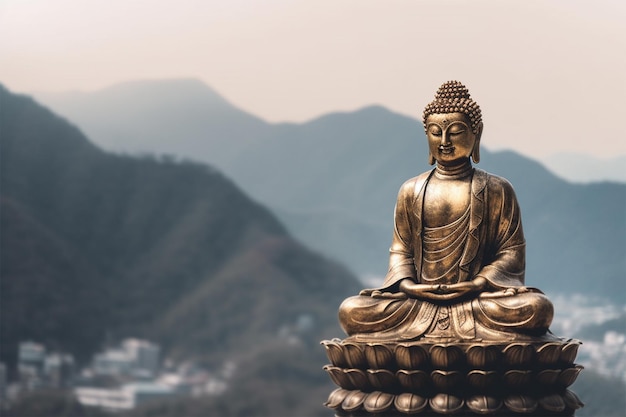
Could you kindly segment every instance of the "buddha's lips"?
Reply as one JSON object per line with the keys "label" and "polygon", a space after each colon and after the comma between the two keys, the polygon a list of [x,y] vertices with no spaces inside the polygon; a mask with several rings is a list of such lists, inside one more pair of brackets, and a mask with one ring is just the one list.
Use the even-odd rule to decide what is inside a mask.
{"label": "buddha's lips", "polygon": [[453,152],[455,148],[454,146],[439,146],[439,152],[443,153],[444,154],[448,154]]}

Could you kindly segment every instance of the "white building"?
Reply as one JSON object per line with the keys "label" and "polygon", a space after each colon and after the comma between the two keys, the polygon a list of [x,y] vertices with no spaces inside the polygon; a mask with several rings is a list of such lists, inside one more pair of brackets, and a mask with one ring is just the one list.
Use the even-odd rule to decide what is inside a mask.
{"label": "white building", "polygon": [[104,388],[82,387],[75,388],[74,392],[78,400],[82,405],[101,408],[110,411],[119,411],[132,409],[146,402],[157,399],[169,397],[176,394],[173,389],[164,385],[153,383],[131,383],[118,388]]}
{"label": "white building", "polygon": [[62,353],[51,353],[46,355],[44,362],[44,368],[43,372],[47,383],[50,387],[61,388],[70,385],[74,375],[74,369],[75,363],[73,355]]}
{"label": "white building", "polygon": [[145,340],[133,339],[127,339],[122,342],[122,348],[129,354],[133,361],[133,366],[135,373],[141,376],[153,377],[158,373],[160,366],[160,347],[157,345]]}
{"label": "white building", "polygon": [[19,343],[18,354],[18,371],[20,384],[24,390],[32,390],[41,384],[41,379],[43,372],[44,363],[46,352],[44,345],[29,341]]}
{"label": "white building", "polygon": [[122,342],[120,347],[116,349],[109,349],[94,356],[93,363],[93,370],[95,375],[125,376],[132,377],[139,379],[150,379],[156,376],[160,367],[160,346],[147,341],[138,339],[127,339]]}
{"label": "white building", "polygon": [[126,375],[130,375],[134,364],[134,359],[127,351],[120,349],[109,349],[104,352],[95,355],[93,361],[93,370],[96,375],[108,375],[113,376]]}

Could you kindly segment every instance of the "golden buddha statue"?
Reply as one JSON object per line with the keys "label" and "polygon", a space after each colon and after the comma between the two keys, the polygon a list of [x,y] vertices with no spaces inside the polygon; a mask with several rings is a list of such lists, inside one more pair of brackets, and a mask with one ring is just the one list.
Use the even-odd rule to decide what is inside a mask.
{"label": "golden buddha statue", "polygon": [[466,87],[457,81],[449,81],[440,87],[433,102],[427,105],[423,118],[429,149],[429,161],[436,168],[405,182],[398,193],[388,272],[381,288],[362,290],[360,295],[346,299],[339,309],[340,325],[352,339],[363,341],[415,340],[424,337],[448,338],[462,340],[492,340],[521,339],[545,334],[553,318],[553,305],[538,289],[524,287],[525,245],[519,206],[512,186],[504,179],[473,167],[471,161],[478,164],[480,157],[479,148],[483,125],[479,106],[472,100]]}
{"label": "golden buddha statue", "polygon": [[574,362],[580,341],[558,338],[548,331],[553,317],[553,305],[540,290],[524,286],[525,244],[519,206],[511,184],[504,179],[473,167],[480,159],[480,142],[483,126],[479,106],[472,100],[466,87],[457,81],[448,81],[439,88],[434,101],[427,105],[423,118],[429,149],[429,161],[435,168],[405,182],[400,189],[396,204],[388,273],[381,288],[364,290],[342,302],[338,319],[348,338],[321,341],[332,364],[323,367],[339,387],[330,394],[325,405],[334,410],[337,417],[393,417],[411,415],[482,415],[571,416],[584,404],[569,388],[583,368]]}

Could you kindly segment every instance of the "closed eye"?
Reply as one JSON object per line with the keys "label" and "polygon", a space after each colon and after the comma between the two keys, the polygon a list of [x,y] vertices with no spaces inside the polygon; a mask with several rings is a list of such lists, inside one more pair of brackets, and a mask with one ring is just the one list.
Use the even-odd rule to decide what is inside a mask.
{"label": "closed eye", "polygon": [[431,127],[433,128],[429,129],[429,133],[435,136],[441,136],[442,134],[442,130],[440,128],[436,127]]}

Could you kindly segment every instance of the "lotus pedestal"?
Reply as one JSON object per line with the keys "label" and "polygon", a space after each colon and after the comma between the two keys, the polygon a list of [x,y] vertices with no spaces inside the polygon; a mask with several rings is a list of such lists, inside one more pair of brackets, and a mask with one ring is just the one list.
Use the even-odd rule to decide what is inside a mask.
{"label": "lotus pedestal", "polygon": [[552,341],[514,342],[439,343],[428,341],[393,343],[367,343],[334,339],[322,342],[331,363],[324,368],[339,388],[331,393],[325,405],[334,410],[336,416],[371,416],[452,415],[535,416],[573,416],[576,409],[584,405],[568,387],[573,384],[582,368],[574,363],[580,341],[557,339]]}

